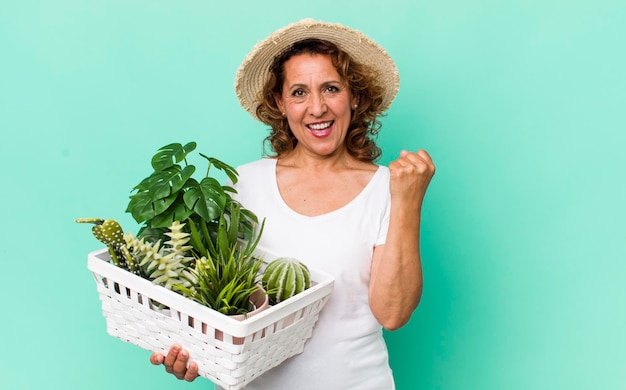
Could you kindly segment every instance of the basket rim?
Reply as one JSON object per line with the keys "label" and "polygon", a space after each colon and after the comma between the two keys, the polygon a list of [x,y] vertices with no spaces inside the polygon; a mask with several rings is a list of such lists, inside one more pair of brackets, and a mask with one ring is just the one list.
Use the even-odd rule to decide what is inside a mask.
{"label": "basket rim", "polygon": [[[245,337],[256,332],[276,322],[322,298],[330,294],[334,287],[334,279],[330,274],[314,269],[309,268],[311,275],[311,287],[289,299],[274,305],[252,317],[239,321],[192,300],[178,293],[165,288],[110,263],[110,258],[107,248],[91,251],[88,255],[88,269],[95,274],[108,278],[147,297],[168,306],[172,309],[194,318],[218,329],[228,330],[229,334],[238,337]],[[277,256],[272,252],[258,247],[254,254],[262,259],[266,256]]]}

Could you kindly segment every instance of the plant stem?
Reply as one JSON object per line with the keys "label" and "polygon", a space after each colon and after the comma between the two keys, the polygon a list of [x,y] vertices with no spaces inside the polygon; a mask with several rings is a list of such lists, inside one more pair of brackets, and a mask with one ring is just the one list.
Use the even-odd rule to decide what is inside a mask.
{"label": "plant stem", "polygon": [[114,264],[118,267],[120,267],[121,266],[120,261],[117,256],[116,252],[113,246],[113,245],[108,244],[110,245],[107,245],[108,251]]}

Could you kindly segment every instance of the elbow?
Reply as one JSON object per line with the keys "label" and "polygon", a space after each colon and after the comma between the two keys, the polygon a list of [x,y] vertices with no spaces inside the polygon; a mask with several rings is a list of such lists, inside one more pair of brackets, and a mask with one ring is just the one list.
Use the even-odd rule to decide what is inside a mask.
{"label": "elbow", "polygon": [[385,315],[378,317],[377,319],[383,328],[388,331],[393,331],[397,330],[401,328],[408,323],[411,318],[412,314],[419,304],[421,297],[421,293],[417,298],[415,302],[407,308],[403,310],[399,310],[393,313],[388,313]]}
{"label": "elbow", "polygon": [[388,331],[394,331],[399,329],[405,325],[409,321],[410,317],[409,315],[409,318],[403,319],[401,318],[387,319],[384,321],[380,322],[383,328]]}

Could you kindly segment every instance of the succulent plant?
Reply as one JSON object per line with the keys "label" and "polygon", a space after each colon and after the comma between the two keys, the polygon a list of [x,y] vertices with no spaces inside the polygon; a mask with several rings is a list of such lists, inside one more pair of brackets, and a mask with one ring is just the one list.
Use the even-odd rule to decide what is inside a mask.
{"label": "succulent plant", "polygon": [[267,290],[272,303],[279,303],[309,288],[310,286],[310,273],[306,265],[294,258],[286,257],[281,257],[270,262],[263,272],[262,281],[263,287]]}
{"label": "succulent plant", "polygon": [[81,218],[76,220],[77,223],[93,223],[92,232],[96,238],[107,246],[113,262],[118,266],[125,269],[129,269],[128,264],[121,248],[124,244],[124,232],[121,226],[117,221],[112,219],[106,220],[98,218]]}
{"label": "succulent plant", "polygon": [[119,223],[113,219],[106,220],[95,218],[82,218],[75,221],[79,223],[94,223],[95,225],[92,229],[93,235],[100,241],[106,244],[114,264],[144,278],[151,280],[155,283],[170,289],[176,284],[189,286],[189,274],[187,269],[195,260],[192,254],[190,245],[186,245],[189,241],[189,233],[181,232],[184,225],[177,221],[172,224],[164,235],[171,238],[162,245],[160,241],[152,243],[135,237],[132,232],[124,233]]}
{"label": "succulent plant", "polygon": [[172,289],[176,285],[190,286],[188,269],[195,260],[190,251],[191,245],[186,245],[189,241],[189,234],[181,231],[185,224],[176,221],[169,227],[169,231],[164,234],[171,238],[162,245],[160,241],[153,243],[147,242],[143,239],[136,238],[133,233],[127,233],[124,235],[125,245],[132,260],[130,262],[134,264],[138,264],[145,277],[154,283],[163,286],[168,289]]}

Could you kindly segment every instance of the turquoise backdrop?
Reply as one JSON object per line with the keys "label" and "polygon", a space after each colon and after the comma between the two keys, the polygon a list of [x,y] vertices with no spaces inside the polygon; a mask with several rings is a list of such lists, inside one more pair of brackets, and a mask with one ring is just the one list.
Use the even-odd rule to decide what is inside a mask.
{"label": "turquoise backdrop", "polygon": [[129,231],[137,225],[124,212],[131,188],[149,172],[149,159],[157,148],[171,142],[197,141],[200,150],[235,165],[261,157],[264,128],[240,108],[232,88],[235,70],[249,49],[269,32],[306,16],[340,22],[362,30],[385,47],[397,62],[401,75],[401,91],[386,117],[380,139],[386,165],[403,149],[427,148],[438,167],[424,206],[423,243],[425,286],[422,303],[406,327],[386,335],[398,389],[494,390],[561,389],[626,389],[626,187],[624,174],[626,137],[626,4],[623,0],[551,1],[526,0],[356,1],[263,1],[63,0],[49,1],[19,0],[0,3],[0,161],[3,168],[0,237],[2,319],[1,324],[0,389],[208,389],[211,384],[202,378],[191,384],[178,381],[148,363],[148,352],[107,335],[92,277],[86,269],[86,253],[100,247],[87,228],[72,221],[78,217],[117,218]]}

